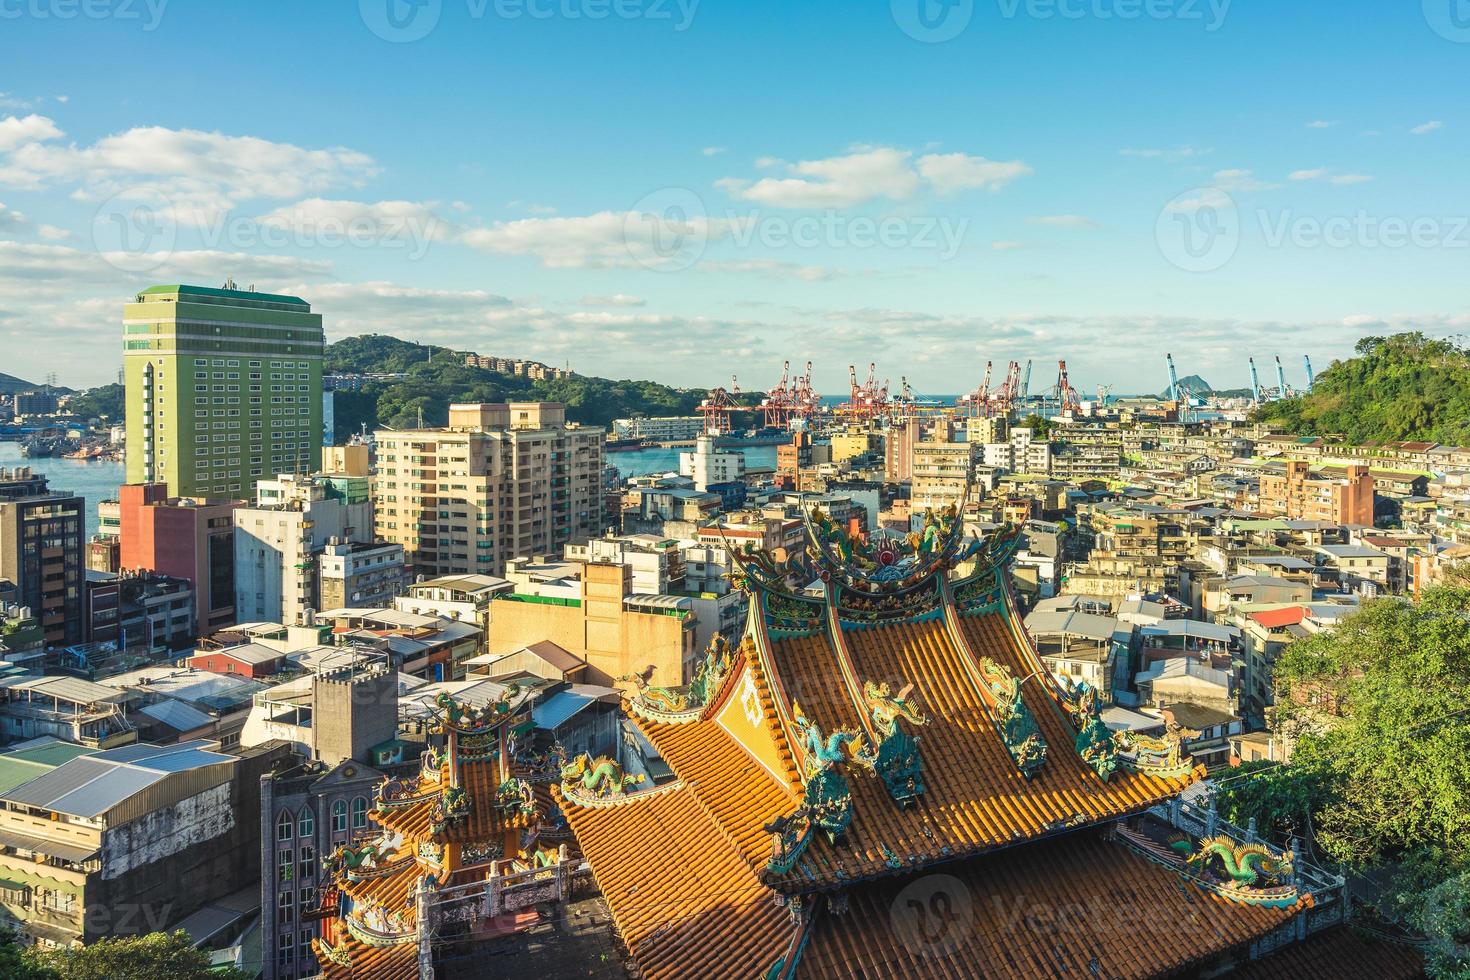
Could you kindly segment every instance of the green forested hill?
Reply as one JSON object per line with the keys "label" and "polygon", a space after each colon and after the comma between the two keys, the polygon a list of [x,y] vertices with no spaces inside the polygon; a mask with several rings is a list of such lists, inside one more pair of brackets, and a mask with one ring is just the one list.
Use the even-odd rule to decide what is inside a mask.
{"label": "green forested hill", "polygon": [[1350,443],[1423,440],[1458,445],[1470,444],[1470,352],[1450,340],[1435,340],[1417,332],[1362,339],[1356,346],[1357,357],[1335,363],[1317,377],[1312,392],[1261,406],[1253,418],[1283,426],[1289,432],[1304,435],[1340,434]]}
{"label": "green forested hill", "polygon": [[496,402],[510,400],[546,400],[566,403],[569,420],[603,426],[619,417],[692,414],[707,392],[702,389],[676,389],[652,382],[578,376],[561,380],[534,381],[465,365],[459,355],[446,348],[417,344],[384,335],[368,335],[343,339],[327,346],[326,372],[355,373],[408,373],[404,381],[367,383],[361,391],[341,391],[336,396],[336,434],[339,439],[357,431],[364,423],[370,429],[383,425],[399,428],[416,425],[421,410],[425,425],[443,425],[447,420],[447,406],[457,402]]}

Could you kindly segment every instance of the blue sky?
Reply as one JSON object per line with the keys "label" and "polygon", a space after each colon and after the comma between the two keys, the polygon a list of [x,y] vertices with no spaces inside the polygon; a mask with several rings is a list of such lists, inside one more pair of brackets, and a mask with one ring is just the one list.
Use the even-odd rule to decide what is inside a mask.
{"label": "blue sky", "polygon": [[[1470,5],[1463,0],[1304,2],[1253,0],[790,0],[337,0],[330,2],[151,0],[0,0],[0,329],[11,342],[6,372],[79,384],[109,381],[117,366],[120,306],[134,288],[155,281],[236,282],[303,294],[324,314],[330,338],[372,330],[469,349],[569,362],[579,371],[705,386],[737,373],[747,389],[771,384],[785,359],[814,362],[820,387],[840,391],[852,362],[933,393],[974,388],[987,360],[1037,359],[1036,378],[1050,380],[1061,357],[1082,389],[1161,390],[1164,352],[1219,386],[1246,383],[1245,356],[1281,354],[1293,373],[1308,352],[1320,369],[1364,334],[1410,328],[1451,336],[1470,326],[1466,79],[1470,74]],[[40,330],[62,341],[46,348],[28,342]]]}

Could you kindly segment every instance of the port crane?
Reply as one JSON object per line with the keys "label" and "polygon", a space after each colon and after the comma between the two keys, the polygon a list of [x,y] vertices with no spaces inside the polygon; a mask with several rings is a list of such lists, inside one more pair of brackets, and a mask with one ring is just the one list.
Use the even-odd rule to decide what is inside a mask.
{"label": "port crane", "polygon": [[705,431],[710,435],[726,435],[732,430],[732,413],[739,409],[737,401],[740,391],[737,379],[732,376],[731,388],[717,387],[710,391],[708,397],[701,402],[697,409],[706,418]]}

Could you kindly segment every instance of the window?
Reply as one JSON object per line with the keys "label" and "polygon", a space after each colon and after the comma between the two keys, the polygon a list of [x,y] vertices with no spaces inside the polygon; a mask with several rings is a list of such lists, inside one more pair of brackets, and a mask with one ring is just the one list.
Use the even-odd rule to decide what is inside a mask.
{"label": "window", "polygon": [[356,797],[352,803],[352,818],[351,825],[354,830],[359,830],[365,828],[367,824],[367,801],[365,797]]}
{"label": "window", "polygon": [[283,812],[278,819],[276,831],[276,838],[278,842],[290,841],[293,836],[293,820],[291,816],[288,812]]}
{"label": "window", "polygon": [[314,834],[314,811],[308,806],[301,811],[298,822],[297,835],[304,840],[310,840]]}
{"label": "window", "polygon": [[304,881],[310,881],[316,875],[316,860],[314,846],[303,844],[300,848],[300,878]]}
{"label": "window", "polygon": [[278,922],[289,925],[293,920],[294,900],[294,892],[290,889],[286,889],[278,893]]}
{"label": "window", "polygon": [[332,829],[334,833],[341,834],[347,832],[347,807],[345,801],[337,800],[332,805]]}

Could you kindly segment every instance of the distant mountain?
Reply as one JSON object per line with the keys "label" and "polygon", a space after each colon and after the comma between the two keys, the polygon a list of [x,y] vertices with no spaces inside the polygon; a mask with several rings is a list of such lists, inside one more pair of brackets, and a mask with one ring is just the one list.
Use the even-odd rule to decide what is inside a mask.
{"label": "distant mountain", "polygon": [[[36,390],[43,386],[32,382],[6,374],[0,373],[0,393],[13,395],[18,392]],[[57,388],[57,393],[64,393],[67,389]]]}
{"label": "distant mountain", "polygon": [[1385,337],[1365,337],[1357,343],[1355,358],[1336,362],[1316,377],[1312,392],[1262,405],[1252,418],[1277,425],[1296,435],[1337,435],[1354,444],[1400,441],[1431,441],[1454,445],[1470,445],[1470,351],[1454,342],[1429,338],[1417,331]]}
{"label": "distant mountain", "polygon": [[[1210,397],[1231,398],[1249,397],[1252,389],[1246,388],[1224,389],[1215,389],[1204,379],[1197,374],[1193,374],[1178,380],[1179,387],[1192,398],[1202,399]],[[1166,400],[1170,398],[1170,393],[1167,389],[1158,396]]]}

